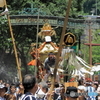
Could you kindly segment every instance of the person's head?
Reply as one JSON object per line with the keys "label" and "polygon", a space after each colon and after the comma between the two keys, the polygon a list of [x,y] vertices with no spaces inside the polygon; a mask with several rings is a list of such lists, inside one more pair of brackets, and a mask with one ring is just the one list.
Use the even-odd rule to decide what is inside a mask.
{"label": "person's head", "polygon": [[93,86],[97,91],[98,86],[99,85],[95,83],[94,82]]}
{"label": "person's head", "polygon": [[57,88],[59,87],[59,83],[55,82],[54,87]]}
{"label": "person's head", "polygon": [[59,87],[57,88],[55,88],[55,93],[59,95],[60,93],[61,95],[61,88]]}
{"label": "person's head", "polygon": [[23,83],[22,83],[24,87],[25,92],[26,92],[30,91],[34,89],[34,93],[37,89],[36,86],[36,79],[32,74],[28,74],[26,75],[25,75],[23,79]]}
{"label": "person's head", "polygon": [[0,97],[4,97],[4,96],[7,91],[7,89],[5,85],[4,84],[0,84]]}
{"label": "person's head", "polygon": [[19,89],[23,90],[24,88],[22,83],[19,84]]}
{"label": "person's head", "polygon": [[10,87],[10,93],[13,94],[16,92],[16,85],[15,84],[11,84]]}
{"label": "person's head", "polygon": [[9,88],[10,86],[10,84],[8,83],[6,83],[6,87]]}
{"label": "person's head", "polygon": [[84,83],[83,79],[79,79],[78,81],[78,85],[83,85]]}
{"label": "person's head", "polygon": [[19,94],[23,94],[24,92],[24,88],[22,84],[23,83],[18,83],[17,86],[16,92]]}
{"label": "person's head", "polygon": [[55,59],[56,61],[54,53],[50,52],[48,55],[48,61],[50,61],[49,67],[50,65],[52,67],[55,63]]}
{"label": "person's head", "polygon": [[45,85],[42,87],[42,91],[45,93],[49,92],[48,91],[48,87],[49,86]]}
{"label": "person's head", "polygon": [[44,93],[47,93],[48,91],[48,84],[44,81],[43,81],[38,84],[40,88],[41,88]]}
{"label": "person's head", "polygon": [[0,80],[0,84],[3,84],[3,80]]}
{"label": "person's head", "polygon": [[49,81],[45,82],[47,83],[49,89],[51,86],[51,82]]}
{"label": "person's head", "polygon": [[86,86],[91,86],[93,84],[90,82],[86,82],[86,84],[85,82]]}
{"label": "person's head", "polygon": [[55,56],[54,53],[50,52],[48,55],[49,58],[53,58]]}
{"label": "person's head", "polygon": [[65,91],[65,87],[64,84],[60,84],[61,92],[62,93],[66,92]]}

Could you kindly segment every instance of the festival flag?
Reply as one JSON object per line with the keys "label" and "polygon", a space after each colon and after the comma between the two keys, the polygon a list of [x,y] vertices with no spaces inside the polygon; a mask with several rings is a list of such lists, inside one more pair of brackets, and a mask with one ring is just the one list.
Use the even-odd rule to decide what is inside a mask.
{"label": "festival flag", "polygon": [[36,60],[33,60],[31,61],[26,65],[31,65],[36,66]]}

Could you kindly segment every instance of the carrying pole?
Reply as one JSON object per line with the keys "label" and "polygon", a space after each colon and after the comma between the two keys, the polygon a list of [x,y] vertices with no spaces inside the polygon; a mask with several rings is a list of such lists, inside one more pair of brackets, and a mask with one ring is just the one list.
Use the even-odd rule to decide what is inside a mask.
{"label": "carrying pole", "polygon": [[[54,71],[54,76],[52,78],[52,83],[51,81],[52,85],[51,83],[50,94],[51,94],[52,94],[53,89],[54,91],[54,86],[56,78],[56,75],[58,67],[59,58],[61,53],[62,47],[63,42],[65,33],[66,31],[66,26],[68,22],[69,12],[70,12],[71,2],[73,0],[69,0],[68,2],[68,6],[66,11],[66,15],[64,20],[64,24],[61,36],[59,49],[57,54],[55,66]],[[50,96],[48,100],[52,100],[52,95],[51,95]]]}
{"label": "carrying pole", "polygon": [[[11,25],[9,14],[7,14],[8,23],[9,27],[12,40],[14,51],[17,65],[17,69],[19,78],[19,81],[22,82],[22,78],[20,65],[19,63],[17,51],[14,37]],[[7,8],[7,5],[6,0],[4,0],[5,8]]]}

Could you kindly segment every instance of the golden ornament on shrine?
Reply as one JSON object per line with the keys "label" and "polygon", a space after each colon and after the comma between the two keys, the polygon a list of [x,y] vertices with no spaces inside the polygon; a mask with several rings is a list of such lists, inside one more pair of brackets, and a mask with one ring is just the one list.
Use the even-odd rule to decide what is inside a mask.
{"label": "golden ornament on shrine", "polygon": [[69,32],[70,33],[66,33],[64,37],[64,44],[67,46],[73,46],[75,44],[76,40],[76,38],[74,34]]}
{"label": "golden ornament on shrine", "polygon": [[41,30],[38,34],[38,36],[42,38],[42,39],[46,36],[51,36],[56,35],[56,33],[54,29],[53,29],[49,23],[45,23],[41,29]]}

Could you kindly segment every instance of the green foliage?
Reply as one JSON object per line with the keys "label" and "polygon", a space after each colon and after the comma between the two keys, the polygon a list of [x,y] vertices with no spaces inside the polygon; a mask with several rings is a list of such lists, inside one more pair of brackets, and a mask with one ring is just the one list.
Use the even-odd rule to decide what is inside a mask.
{"label": "green foliage", "polygon": [[[38,69],[34,69],[36,68],[36,66],[28,65],[30,66],[25,67],[27,68],[23,67],[21,69],[23,73],[23,74],[30,73],[34,74],[36,72],[34,71]],[[26,57],[27,57],[27,56],[26,55]],[[31,60],[30,59],[30,61],[31,61]],[[26,69],[27,69],[27,70],[26,71]]]}
{"label": "green foliage", "polygon": [[91,10],[92,11],[94,11],[95,16],[96,14],[96,9],[97,11],[97,16],[100,12],[100,1],[98,0],[84,0],[83,8],[84,12],[85,13],[92,14]]}
{"label": "green foliage", "polygon": [[[92,54],[93,60],[93,64],[98,63],[100,63],[100,57],[99,56],[100,54],[99,49],[100,51],[100,46],[93,46],[92,49]],[[100,44],[100,36],[99,35],[100,29],[96,30],[95,30],[93,34],[92,32],[93,36],[93,40],[92,38],[94,44]]]}
{"label": "green foliage", "polygon": [[[8,26],[7,21],[8,23],[6,16],[2,16],[1,18],[0,16],[0,48],[4,49],[5,50],[7,48],[9,48],[9,44],[10,42],[9,43],[9,38],[10,36],[8,32],[8,29],[7,24]],[[2,46],[2,44],[3,44],[3,45]],[[10,44],[10,45],[11,45],[12,44]]]}

